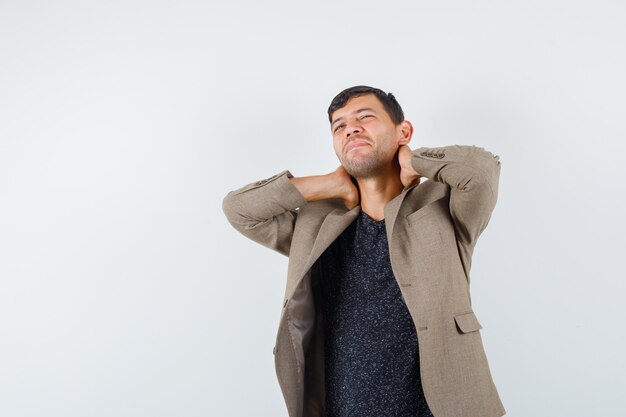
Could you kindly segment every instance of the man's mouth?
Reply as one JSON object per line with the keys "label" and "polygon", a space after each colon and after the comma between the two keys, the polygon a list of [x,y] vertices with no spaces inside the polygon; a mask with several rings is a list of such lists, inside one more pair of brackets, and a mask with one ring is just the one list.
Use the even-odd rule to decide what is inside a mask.
{"label": "man's mouth", "polygon": [[349,143],[346,148],[346,152],[348,152],[353,149],[357,147],[359,147],[369,145],[369,143],[363,140],[356,140]]}

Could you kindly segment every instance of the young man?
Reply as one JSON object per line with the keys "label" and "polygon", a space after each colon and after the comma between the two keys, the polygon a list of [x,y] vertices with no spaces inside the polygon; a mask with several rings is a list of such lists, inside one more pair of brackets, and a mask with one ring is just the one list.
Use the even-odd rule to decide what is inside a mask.
{"label": "young man", "polygon": [[222,208],[232,226],[250,239],[289,257],[288,277],[274,352],[277,375],[290,417],[395,417],[418,416],[453,417],[500,417],[506,413],[492,379],[480,333],[481,326],[472,308],[469,287],[472,254],[478,238],[488,223],[497,200],[500,158],[479,147],[455,145],[435,148],[422,147],[412,151],[408,146],[414,130],[393,95],[372,87],[358,86],[341,91],[333,100],[328,110],[334,149],[342,165],[329,174],[296,178],[287,170],[227,193]]}

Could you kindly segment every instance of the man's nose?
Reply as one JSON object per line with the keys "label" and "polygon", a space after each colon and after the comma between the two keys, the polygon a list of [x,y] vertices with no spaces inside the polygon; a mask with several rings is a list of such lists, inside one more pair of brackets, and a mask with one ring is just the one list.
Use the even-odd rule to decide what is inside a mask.
{"label": "man's nose", "polygon": [[357,124],[348,124],[346,127],[346,137],[350,137],[351,135],[356,134],[361,132],[361,126]]}

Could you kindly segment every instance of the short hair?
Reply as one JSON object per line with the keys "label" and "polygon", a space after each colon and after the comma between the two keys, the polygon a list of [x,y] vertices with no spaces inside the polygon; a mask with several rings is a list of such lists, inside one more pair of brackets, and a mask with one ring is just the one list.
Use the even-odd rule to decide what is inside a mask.
{"label": "short hair", "polygon": [[334,97],[328,109],[328,114],[329,122],[332,123],[332,114],[337,110],[345,106],[348,101],[352,98],[368,94],[374,94],[379,100],[395,125],[397,125],[404,121],[404,114],[400,105],[392,93],[386,93],[380,89],[368,86],[360,85],[347,88]]}

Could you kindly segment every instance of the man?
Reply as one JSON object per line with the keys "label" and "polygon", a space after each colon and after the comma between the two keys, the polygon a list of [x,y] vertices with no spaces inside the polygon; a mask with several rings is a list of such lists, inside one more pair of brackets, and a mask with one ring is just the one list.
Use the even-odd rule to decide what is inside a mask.
{"label": "man", "polygon": [[394,96],[371,86],[355,86],[342,91],[333,100],[328,110],[334,149],[341,165],[329,174],[296,178],[287,170],[227,193],[222,208],[232,226],[250,239],[289,257],[288,277],[274,353],[277,374],[290,417],[401,417],[416,416],[457,417],[499,417],[506,413],[492,379],[480,333],[481,326],[473,310],[469,289],[471,260],[476,241],[488,223],[496,203],[500,170],[500,158],[479,147],[457,145],[411,150],[408,145],[414,130]]}

